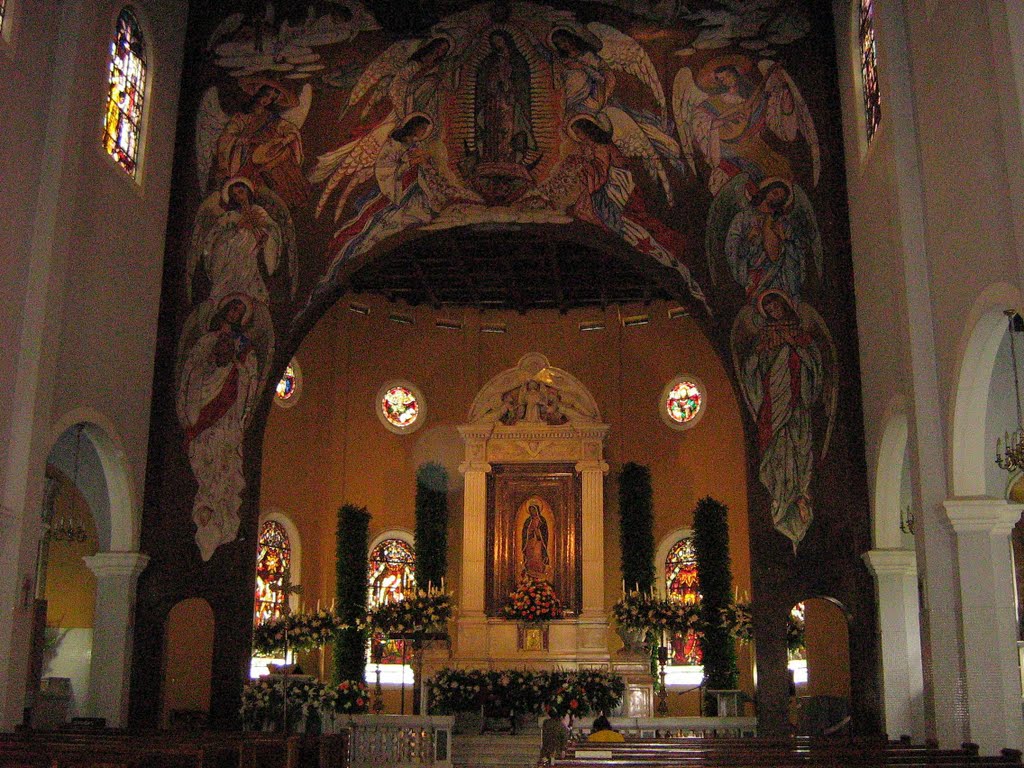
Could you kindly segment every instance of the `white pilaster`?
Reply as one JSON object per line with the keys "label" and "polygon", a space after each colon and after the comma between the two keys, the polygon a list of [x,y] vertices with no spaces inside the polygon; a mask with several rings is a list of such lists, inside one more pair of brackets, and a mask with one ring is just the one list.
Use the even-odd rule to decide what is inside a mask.
{"label": "white pilaster", "polygon": [[924,741],[924,687],[922,666],[916,553],[911,550],[877,549],[865,553],[863,557],[876,580],[877,587],[881,638],[885,723],[886,731],[891,738],[909,734],[917,741]]}
{"label": "white pilaster", "polygon": [[149,556],[138,552],[102,552],[83,559],[97,579],[92,659],[91,659],[89,711],[92,716],[105,717],[109,727],[124,727],[127,714],[133,620],[137,580],[149,561]]}
{"label": "white pilaster", "polygon": [[604,515],[604,477],[609,468],[607,463],[599,460],[587,460],[577,463],[576,469],[582,476],[582,558],[583,596],[582,619],[607,618],[604,597],[604,531],[603,527]]}
{"label": "white pilaster", "polygon": [[1024,506],[992,498],[958,498],[945,501],[944,506],[956,535],[962,607],[962,625],[967,683],[967,701],[970,726],[970,740],[979,744],[982,753],[993,754],[1006,747],[1020,749],[1024,746],[1024,724],[1021,717],[1021,694],[1016,645],[1017,633],[1010,532],[1021,515]]}

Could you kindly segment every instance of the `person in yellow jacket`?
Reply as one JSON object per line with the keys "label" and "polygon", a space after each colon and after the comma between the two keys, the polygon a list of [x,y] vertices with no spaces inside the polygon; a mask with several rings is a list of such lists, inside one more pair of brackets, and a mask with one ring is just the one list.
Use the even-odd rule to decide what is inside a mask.
{"label": "person in yellow jacket", "polygon": [[613,729],[607,717],[602,714],[594,720],[591,732],[586,740],[589,742],[625,742],[624,736]]}

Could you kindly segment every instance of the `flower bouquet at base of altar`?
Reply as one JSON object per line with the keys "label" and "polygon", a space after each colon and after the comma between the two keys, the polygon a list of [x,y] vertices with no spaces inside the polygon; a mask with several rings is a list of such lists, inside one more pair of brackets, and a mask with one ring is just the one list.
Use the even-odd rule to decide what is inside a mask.
{"label": "flower bouquet at base of altar", "polygon": [[368,711],[370,702],[369,689],[367,684],[361,680],[345,680],[340,682],[334,690],[335,696],[334,711],[340,714],[361,714]]}
{"label": "flower bouquet at base of altar", "polygon": [[545,581],[523,580],[515,591],[509,594],[509,602],[502,608],[501,615],[504,618],[531,624],[536,624],[562,618],[564,614],[562,604],[551,585]]}

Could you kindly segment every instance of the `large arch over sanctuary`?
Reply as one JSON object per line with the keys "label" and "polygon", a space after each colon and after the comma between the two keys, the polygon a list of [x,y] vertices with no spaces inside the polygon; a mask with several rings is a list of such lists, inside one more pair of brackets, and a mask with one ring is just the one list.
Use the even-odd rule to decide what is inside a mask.
{"label": "large arch over sanctuary", "polygon": [[[749,566],[757,644],[758,710],[764,732],[784,730],[788,689],[785,628],[791,606],[812,594],[837,600],[851,612],[852,711],[859,730],[879,728],[876,631],[871,579],[859,556],[871,546],[862,437],[843,172],[838,136],[821,106],[837,99],[830,26],[809,9],[757,41],[709,37],[699,15],[663,26],[656,19],[591,4],[574,10],[519,2],[454,5],[436,17],[393,29],[358,5],[279,20],[282,53],[270,61],[250,21],[227,25],[216,11],[190,17],[188,61],[173,192],[176,215],[163,295],[164,325],[151,437],[164,461],[149,476],[142,546],[154,558],[140,581],[132,709],[136,723],[154,722],[167,613],[182,599],[203,597],[214,613],[212,718],[226,723],[234,718],[251,629],[252,569],[260,496],[291,476],[290,493],[312,496],[291,473],[286,422],[314,404],[318,368],[328,359],[347,373],[317,405],[340,432],[322,435],[326,468],[358,461],[351,435],[366,428],[354,367],[369,359],[382,380],[408,380],[427,396],[426,426],[414,435],[391,429],[395,446],[416,445],[415,460],[443,461],[453,450],[467,395],[531,350],[545,353],[553,366],[585,375],[611,425],[611,477],[624,461],[645,460],[667,476],[664,487],[728,497],[744,486],[742,527],[750,532],[732,558]],[[594,472],[582,469],[582,621],[607,616],[620,575],[606,557],[603,509],[611,493],[599,454]],[[708,408],[733,412],[729,435],[697,454],[690,451],[713,415],[692,430],[673,433],[656,413],[656,394],[684,372],[713,382]],[[404,525],[393,480],[369,465],[359,479],[340,468],[314,483],[322,517],[344,502],[382,500],[388,527]],[[277,379],[298,350],[303,372],[303,403],[286,411],[271,409]],[[686,525],[693,504],[658,498],[663,533]],[[464,550],[448,574],[466,599],[478,553]],[[325,323],[349,344],[331,359],[304,351],[311,344],[332,345]],[[470,542],[474,461],[467,460],[463,543]],[[616,647],[597,630],[584,644],[597,663]],[[623,361],[654,371],[645,353],[665,366],[657,377],[634,379]],[[686,371],[673,339],[705,349]],[[664,444],[667,455],[629,451],[630,439]],[[331,578],[312,578],[306,545],[307,588],[329,594]],[[731,466],[733,477],[705,483],[703,467]],[[468,658],[469,634],[459,630],[454,653]],[[562,407],[583,409],[580,398],[565,398]],[[460,627],[478,610],[464,604]],[[331,572],[325,547],[318,570]],[[462,435],[474,442],[472,416]]]}

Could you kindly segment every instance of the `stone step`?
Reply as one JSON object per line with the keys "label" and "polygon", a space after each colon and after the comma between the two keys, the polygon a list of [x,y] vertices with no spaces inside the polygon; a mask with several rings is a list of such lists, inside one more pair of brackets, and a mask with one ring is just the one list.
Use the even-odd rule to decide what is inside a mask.
{"label": "stone step", "polygon": [[452,749],[452,764],[458,768],[475,768],[479,766],[510,768],[535,768],[539,756],[541,741],[539,734],[531,733],[516,736],[487,734],[481,735],[457,735],[453,738]]}

